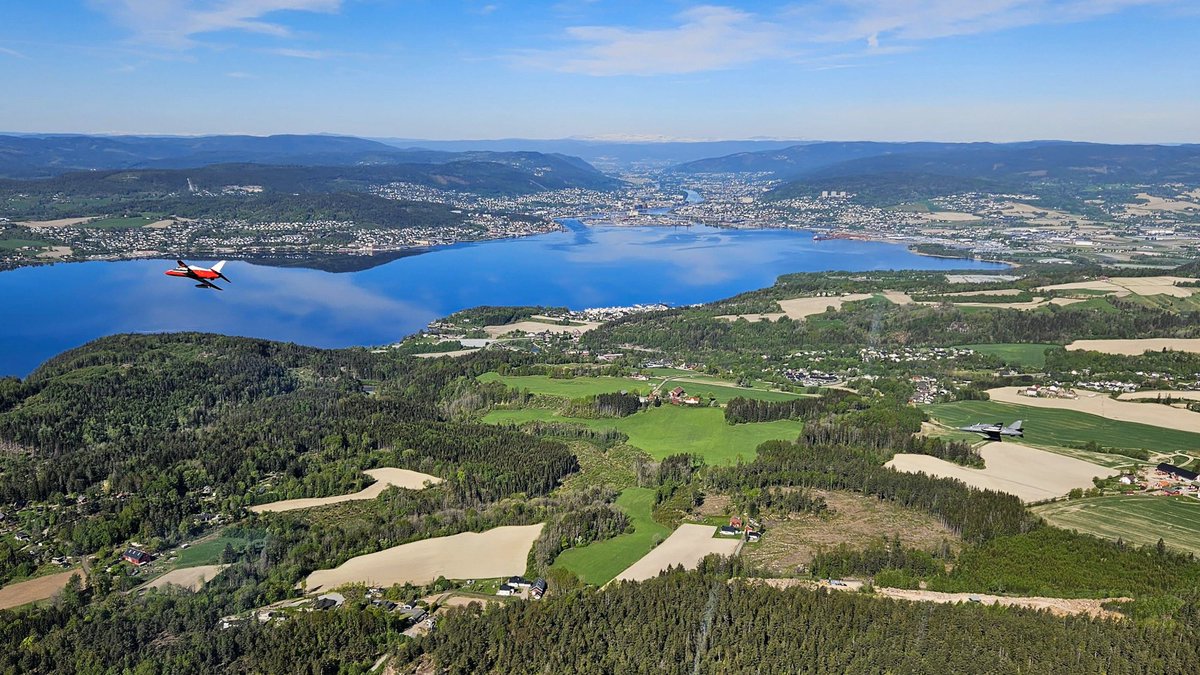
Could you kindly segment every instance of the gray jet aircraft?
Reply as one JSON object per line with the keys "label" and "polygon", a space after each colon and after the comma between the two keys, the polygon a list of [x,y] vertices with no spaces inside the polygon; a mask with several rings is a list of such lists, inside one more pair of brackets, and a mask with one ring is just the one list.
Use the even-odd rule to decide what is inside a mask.
{"label": "gray jet aircraft", "polygon": [[1005,437],[1023,437],[1023,424],[1022,420],[1017,420],[1010,425],[1006,426],[999,422],[992,424],[988,424],[980,423],[960,428],[959,430],[964,431],[978,433],[993,441],[1000,441]]}

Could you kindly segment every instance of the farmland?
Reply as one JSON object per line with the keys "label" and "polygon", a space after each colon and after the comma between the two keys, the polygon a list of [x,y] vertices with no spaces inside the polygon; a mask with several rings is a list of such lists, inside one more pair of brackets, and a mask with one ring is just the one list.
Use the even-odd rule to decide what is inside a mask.
{"label": "farmland", "polygon": [[322,506],[349,501],[374,499],[390,486],[416,490],[423,489],[428,484],[440,483],[442,479],[431,475],[404,469],[384,467],[364,472],[376,481],[357,493],[321,498],[302,498],[251,506],[250,510],[257,513],[272,512],[280,512]]}
{"label": "farmland", "polygon": [[1045,350],[1053,348],[1060,348],[1060,345],[1034,343],[1030,344],[1018,343],[994,343],[990,344],[960,345],[959,349],[970,349],[982,354],[994,356],[1013,366],[1037,369],[1043,368],[1045,364]]}
{"label": "farmland", "polygon": [[560,554],[552,566],[572,571],[584,582],[599,585],[605,584],[646,554],[657,544],[667,538],[670,533],[669,529],[653,520],[651,513],[654,503],[655,491],[649,488],[626,488],[617,499],[615,505],[628,515],[634,528],[633,532],[578,548],[569,549]]}
{"label": "farmland", "polygon": [[500,375],[491,371],[476,378],[484,382],[499,381],[512,388],[538,394],[568,398],[576,398],[623,391],[631,393],[646,394],[661,384],[667,389],[677,385],[706,400],[711,397],[722,403],[736,397],[741,397],[772,401],[789,400],[801,395],[787,392],[772,391],[759,384],[753,388],[739,387],[735,383],[685,371],[660,369],[654,371],[655,377],[648,381],[616,377],[578,377],[567,379],[539,375],[523,376]]}
{"label": "farmland", "polygon": [[521,526],[502,526],[481,533],[471,532],[417,541],[352,558],[336,568],[316,570],[304,581],[309,591],[332,589],[348,583],[362,583],[386,586],[405,583],[426,584],[440,577],[455,579],[498,577],[524,573],[530,548],[540,533],[543,524]]}
{"label": "farmland", "polygon": [[1033,510],[1052,524],[1067,529],[1073,529],[1114,540],[1119,538],[1132,544],[1155,545],[1161,536],[1166,545],[1184,551],[1200,554],[1200,501],[1193,498],[1131,495],[1127,496],[1110,496],[1052,503],[1037,507]]}
{"label": "farmland", "polygon": [[715,408],[688,408],[665,405],[621,418],[591,419],[563,417],[553,411],[541,409],[495,410],[484,417],[485,422],[497,424],[519,424],[535,420],[571,422],[597,429],[615,429],[629,435],[629,443],[644,450],[657,459],[684,452],[700,455],[708,464],[733,464],[740,458],[749,461],[755,457],[757,446],[767,440],[796,438],[802,428],[802,422],[784,420],[762,423],[731,425],[725,423],[722,410]]}
{"label": "farmland", "polygon": [[484,382],[498,381],[513,389],[526,390],[532,393],[569,398],[578,398],[606,393],[625,391],[632,393],[648,394],[654,383],[626,378],[610,377],[577,377],[568,379],[554,378],[542,375],[516,376],[507,375],[503,376],[493,371],[479,376],[478,380]]}
{"label": "farmland", "polygon": [[1132,422],[1117,421],[1090,414],[1069,410],[1042,408],[989,401],[960,401],[951,403],[930,405],[924,408],[930,415],[948,426],[957,427],[982,422],[1003,421],[1007,423],[1020,419],[1024,421],[1025,436],[1023,442],[1034,445],[1052,447],[1070,447],[1093,441],[1103,446],[1123,448],[1142,448],[1157,452],[1187,452],[1200,446],[1200,434]]}
{"label": "farmland", "polygon": [[969,468],[927,455],[898,454],[886,465],[907,472],[923,472],[930,475],[959,479],[972,486],[1015,494],[1026,502],[1043,500],[1064,495],[1072,489],[1092,487],[1092,477],[1112,475],[1115,471],[1099,465],[1014,443],[987,443],[980,452],[986,464],[984,469]]}
{"label": "farmland", "polygon": [[741,537],[723,538],[713,538],[716,528],[710,525],[690,524],[682,524],[667,539],[617,576],[617,580],[641,581],[658,576],[661,572],[673,566],[682,566],[686,569],[694,569],[702,558],[709,554],[732,555],[736,552]]}

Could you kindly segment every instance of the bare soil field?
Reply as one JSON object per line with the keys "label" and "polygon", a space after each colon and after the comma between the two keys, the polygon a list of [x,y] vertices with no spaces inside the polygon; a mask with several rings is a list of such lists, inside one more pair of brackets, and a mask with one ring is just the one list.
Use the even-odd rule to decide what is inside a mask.
{"label": "bare soil field", "polygon": [[500,577],[524,573],[530,548],[542,530],[543,524],[499,527],[480,533],[470,532],[418,541],[353,558],[334,569],[316,570],[304,581],[309,592],[330,589],[349,583],[362,583],[381,586],[408,583],[420,585],[434,581],[440,576],[450,579],[474,579]]}
{"label": "bare soil field", "polygon": [[1116,470],[1011,442],[993,442],[983,446],[980,451],[987,467],[983,469],[969,468],[927,455],[898,454],[885,465],[901,471],[958,479],[972,486],[1006,492],[1017,496],[1026,502],[1038,501],[1064,495],[1072,489],[1092,487],[1092,477],[1114,475]]}
{"label": "bare soil field", "polygon": [[1006,289],[995,289],[972,291],[966,291],[942,294],[949,297],[958,296],[1009,296],[1021,294],[1022,290],[1015,288],[1008,288]]}
{"label": "bare soil field", "polygon": [[1190,297],[1198,288],[1177,286],[1176,282],[1196,282],[1195,278],[1168,276],[1155,276],[1153,277],[1117,277],[1045,286],[1037,289],[1041,291],[1057,290],[1061,291],[1080,290],[1091,290],[1108,292],[1115,296],[1120,297],[1131,295],[1170,295],[1174,297]]}
{"label": "bare soil field", "polygon": [[885,291],[881,294],[889,301],[898,305],[903,305],[914,304],[914,301],[910,295],[906,293],[898,291],[892,291]]}
{"label": "bare soil field", "polygon": [[1118,421],[1133,422],[1184,431],[1200,433],[1200,413],[1177,409],[1157,404],[1115,400],[1102,393],[1078,391],[1078,398],[1072,399],[1029,397],[1018,394],[1019,387],[1004,387],[987,391],[992,401],[1042,408],[1066,409],[1095,415]]}
{"label": "bare soil field", "polygon": [[68,246],[54,246],[37,254],[37,258],[54,259],[67,257],[73,254],[72,248]]}
{"label": "bare soil field", "polygon": [[1161,398],[1169,398],[1191,400],[1200,400],[1200,391],[1149,390],[1122,393],[1118,395],[1118,399],[1123,400],[1141,400]]}
{"label": "bare soil field", "polygon": [[163,588],[168,585],[175,585],[195,592],[200,590],[206,583],[216,577],[227,565],[214,564],[173,570],[146,584],[146,588]]}
{"label": "bare soil field", "polygon": [[842,296],[796,298],[777,301],[783,311],[778,313],[751,314],[737,315],[724,315],[716,317],[724,320],[733,321],[744,319],[751,321],[767,320],[774,321],[786,316],[794,320],[800,320],[804,318],[825,312],[827,308],[832,307],[836,310],[840,310],[845,303],[859,301],[871,298],[873,294],[851,294]]}
{"label": "bare soil field", "polygon": [[73,575],[78,575],[83,578],[83,572],[77,569],[41,577],[7,585],[0,589],[0,609],[7,609],[50,598],[64,587]]}
{"label": "bare soil field", "polygon": [[[1024,302],[999,303],[973,302],[958,302],[953,304],[958,307],[967,307],[990,308],[1005,309],[1028,310],[1038,309],[1050,305],[1055,305],[1064,306],[1084,301],[1084,299],[1064,298],[1055,298],[1047,300],[1040,297],[1035,297],[1032,301]],[[923,303],[926,304],[937,304],[935,303]]]}
{"label": "bare soil field", "polygon": [[740,542],[740,538],[713,538],[716,527],[707,525],[693,524],[682,524],[668,538],[616,577],[614,581],[623,580],[640,581],[656,577],[663,571],[672,566],[681,565],[688,569],[694,569],[702,558],[711,553],[730,555],[735,553]]}
{"label": "bare soil field", "polygon": [[172,219],[162,219],[142,226],[145,228],[154,229],[165,229],[170,227],[176,223],[176,221]]}
{"label": "bare soil field", "polygon": [[256,513],[288,511],[339,503],[348,501],[373,499],[379,496],[384,490],[393,485],[407,489],[419,490],[426,488],[426,482],[433,484],[442,483],[442,478],[410,470],[395,468],[379,468],[365,471],[366,474],[376,479],[375,483],[356,493],[331,497],[294,499],[253,506],[249,509]]}
{"label": "bare soil field", "polygon": [[512,332],[535,333],[547,332],[580,335],[594,329],[601,324],[597,322],[589,322],[583,325],[561,325],[554,323],[546,323],[537,321],[527,320],[510,324],[491,326],[485,326],[484,329],[491,338],[497,338]]}
{"label": "bare soil field", "polygon": [[760,542],[743,547],[742,556],[773,571],[785,574],[794,573],[799,566],[809,564],[819,549],[830,549],[844,543],[858,550],[878,541],[881,536],[898,536],[904,546],[928,550],[938,547],[945,540],[954,550],[958,549],[959,538],[930,514],[850,492],[814,490],[812,494],[824,497],[831,511],[823,516],[799,514],[787,519],[766,518],[766,532]]}
{"label": "bare soil field", "polygon": [[1126,211],[1131,214],[1140,215],[1152,215],[1156,212],[1171,212],[1176,213],[1200,210],[1200,204],[1186,201],[1167,199],[1139,192],[1136,197],[1141,203],[1131,203],[1126,205]]}
{"label": "bare soil field", "polygon": [[15,224],[33,229],[44,228],[58,228],[74,226],[91,221],[97,218],[96,216],[88,217],[66,218],[52,220],[38,221],[20,221]]}
{"label": "bare soil field", "polygon": [[1147,351],[1161,351],[1165,349],[1182,352],[1200,353],[1200,339],[1172,338],[1145,338],[1137,339],[1076,340],[1064,347],[1069,350],[1078,350],[1095,351],[1112,354],[1137,356]]}

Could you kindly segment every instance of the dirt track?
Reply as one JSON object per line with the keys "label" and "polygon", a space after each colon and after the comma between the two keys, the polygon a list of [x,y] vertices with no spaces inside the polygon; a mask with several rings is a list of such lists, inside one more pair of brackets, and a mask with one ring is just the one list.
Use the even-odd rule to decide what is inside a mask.
{"label": "dirt track", "polygon": [[[974,597],[980,604],[1022,607],[1037,610],[1048,610],[1057,616],[1086,615],[1096,618],[1121,619],[1123,615],[1106,609],[1101,605],[1116,601],[1129,601],[1131,598],[1089,599],[1071,599],[1065,598],[1002,596],[968,593],[949,593],[932,591],[874,587],[874,596],[917,602],[956,603],[972,603]],[[785,579],[746,579],[746,581],[763,583],[779,589],[784,589],[799,586],[847,591],[858,591],[862,586],[862,582],[846,581],[844,586],[834,586],[809,580]]]}

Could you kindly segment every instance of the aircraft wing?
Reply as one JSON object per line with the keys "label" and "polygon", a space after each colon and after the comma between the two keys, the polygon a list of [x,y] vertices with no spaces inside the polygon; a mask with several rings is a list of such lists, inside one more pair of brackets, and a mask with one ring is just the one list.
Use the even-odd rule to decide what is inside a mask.
{"label": "aircraft wing", "polygon": [[207,280],[198,277],[194,275],[189,275],[200,283],[196,284],[200,287],[210,288],[218,290],[223,290],[222,288],[214,284]]}

